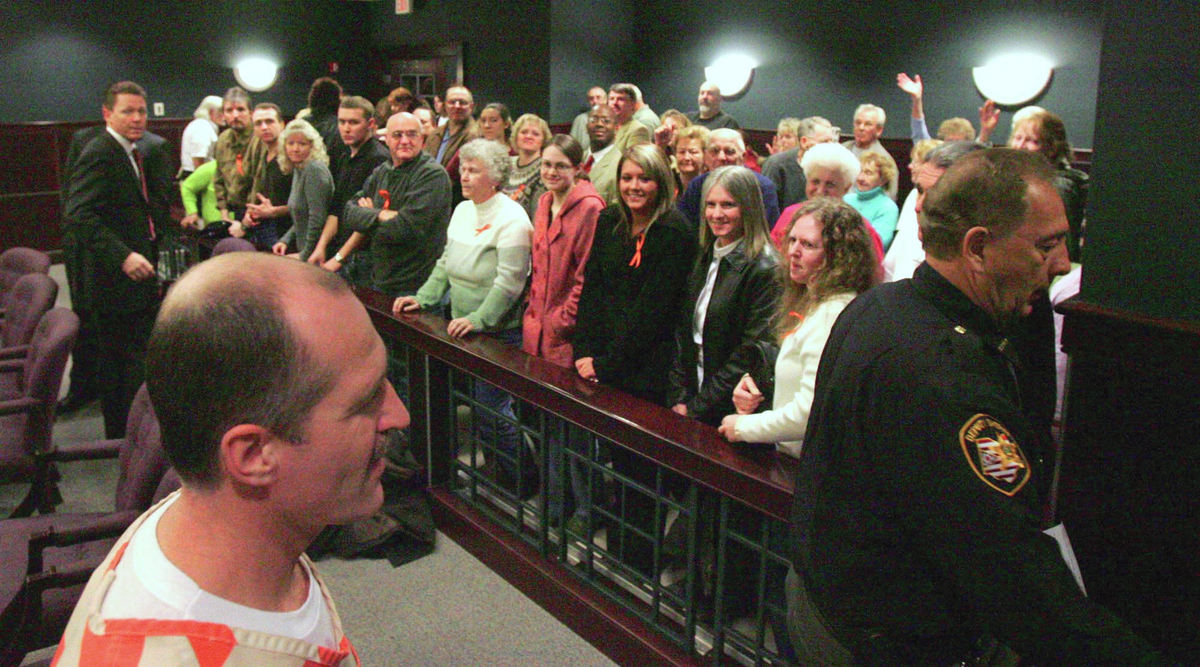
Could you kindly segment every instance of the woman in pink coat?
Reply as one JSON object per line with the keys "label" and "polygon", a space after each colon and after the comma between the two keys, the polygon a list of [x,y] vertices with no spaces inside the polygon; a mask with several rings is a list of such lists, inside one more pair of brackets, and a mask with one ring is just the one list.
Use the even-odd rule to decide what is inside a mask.
{"label": "woman in pink coat", "polygon": [[[584,271],[591,249],[598,216],[605,207],[605,202],[588,180],[575,180],[580,176],[583,151],[579,143],[568,135],[558,134],[543,148],[540,177],[547,191],[540,197],[533,221],[532,269],[528,302],[523,321],[523,350],[574,372],[573,348],[571,340],[584,279]],[[569,489],[564,489],[564,445],[578,455],[590,458],[588,438],[582,430],[567,423],[564,444],[560,436],[548,435],[546,442],[548,447],[547,494],[550,526],[560,526],[566,512],[574,510],[570,529],[577,534],[583,533],[590,504],[590,489],[596,482],[589,482],[587,466],[568,456]]]}
{"label": "woman in pink coat", "polygon": [[570,342],[583,283],[584,269],[590,252],[597,218],[606,205],[591,183],[585,180],[576,181],[583,157],[581,147],[570,135],[555,135],[543,151],[540,177],[547,190],[540,198],[534,217],[531,284],[523,324],[523,350],[565,368],[574,368],[573,350]]}

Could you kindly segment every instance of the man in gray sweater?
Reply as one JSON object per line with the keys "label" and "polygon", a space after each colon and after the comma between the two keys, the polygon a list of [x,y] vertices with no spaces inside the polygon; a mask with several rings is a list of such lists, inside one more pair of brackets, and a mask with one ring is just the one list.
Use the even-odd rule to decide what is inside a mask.
{"label": "man in gray sweater", "polygon": [[362,188],[346,205],[342,220],[349,230],[360,232],[372,238],[373,280],[375,288],[393,297],[414,294],[428,277],[446,242],[446,231],[451,213],[451,182],[444,168],[432,157],[422,152],[424,141],[419,120],[407,112],[394,115],[388,121],[385,138],[392,160],[379,165],[364,183]]}

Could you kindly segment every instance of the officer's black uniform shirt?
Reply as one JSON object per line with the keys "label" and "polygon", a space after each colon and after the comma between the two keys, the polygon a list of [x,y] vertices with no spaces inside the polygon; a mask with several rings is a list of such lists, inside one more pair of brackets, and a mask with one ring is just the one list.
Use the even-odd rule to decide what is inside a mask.
{"label": "officer's black uniform shirt", "polygon": [[913,279],[882,285],[863,294],[846,309],[833,328],[820,364],[811,416],[795,486],[793,563],[831,633],[862,662],[953,662],[969,652],[977,637],[991,634],[1025,656],[1051,662],[1131,662],[1148,650],[1114,615],[1084,598],[1062,559],[1056,542],[1041,531],[1035,469],[1024,448],[1040,448],[1044,437],[1022,411],[1018,353],[983,311],[928,264],[921,264]]}

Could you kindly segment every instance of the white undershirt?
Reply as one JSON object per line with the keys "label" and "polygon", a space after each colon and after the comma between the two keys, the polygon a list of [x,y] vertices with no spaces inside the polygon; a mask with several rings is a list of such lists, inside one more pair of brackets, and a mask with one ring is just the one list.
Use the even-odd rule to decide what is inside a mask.
{"label": "white undershirt", "polygon": [[100,615],[104,619],[127,618],[146,618],[168,620],[191,620],[216,623],[274,635],[299,639],[308,643],[338,649],[331,615],[312,573],[301,560],[309,584],[307,600],[300,608],[289,612],[269,612],[237,604],[201,590],[195,581],[168,560],[161,550],[157,537],[157,526],[162,514],[178,497],[158,508],[135,533],[115,571],[115,579],[103,602]]}
{"label": "white undershirt", "polygon": [[140,183],[140,175],[137,163],[132,154],[135,144],[115,131],[112,127],[106,126],[106,130],[121,146],[124,150],[129,160],[134,172]]}
{"label": "white undershirt", "polygon": [[703,330],[707,312],[721,259],[730,254],[743,241],[739,239],[722,247],[714,244],[712,260],[708,268],[705,284],[698,296],[694,313],[692,335],[697,348],[697,389],[703,385],[704,373],[703,344]]}
{"label": "white undershirt", "polygon": [[607,146],[591,153],[591,157],[593,158],[593,164],[598,161],[608,152],[613,149],[614,145],[612,141]]}

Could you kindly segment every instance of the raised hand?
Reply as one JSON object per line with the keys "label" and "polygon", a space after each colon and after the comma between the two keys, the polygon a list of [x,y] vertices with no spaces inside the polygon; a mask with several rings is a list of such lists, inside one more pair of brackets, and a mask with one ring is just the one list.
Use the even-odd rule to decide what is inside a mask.
{"label": "raised hand", "polygon": [[914,98],[923,98],[923,83],[920,75],[915,75],[915,78],[911,78],[905,73],[899,73],[897,76],[897,84],[899,88]]}
{"label": "raised hand", "polygon": [[999,120],[1000,111],[993,100],[988,99],[979,109],[980,133],[979,131],[978,140],[983,143],[987,143],[992,133],[998,124]]}

